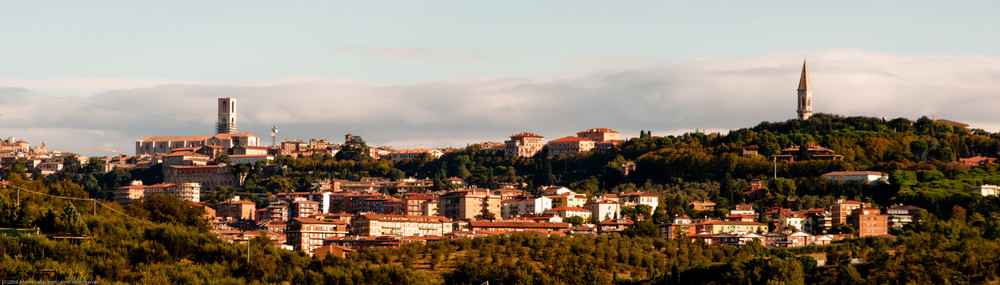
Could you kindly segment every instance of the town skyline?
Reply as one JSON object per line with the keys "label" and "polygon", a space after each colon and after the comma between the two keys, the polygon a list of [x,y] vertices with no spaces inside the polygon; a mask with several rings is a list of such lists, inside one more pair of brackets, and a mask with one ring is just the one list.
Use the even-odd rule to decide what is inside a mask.
{"label": "town skyline", "polygon": [[963,6],[921,3],[904,7],[890,3],[864,4],[866,8],[818,3],[763,5],[740,3],[686,3],[578,4],[570,11],[558,4],[514,2],[499,6],[480,3],[397,3],[399,9],[386,9],[370,3],[332,3],[201,5],[198,12],[189,11],[190,3],[163,4],[152,7],[110,1],[98,3],[70,4],[54,9],[35,3],[19,3],[9,8],[22,12],[0,20],[9,43],[0,49],[0,133],[39,143],[46,140],[52,149],[79,153],[83,148],[126,149],[144,136],[209,135],[214,123],[213,98],[228,96],[242,99],[241,129],[265,138],[274,124],[280,128],[279,139],[336,139],[348,133],[362,136],[373,145],[402,148],[462,146],[483,141],[499,141],[509,135],[527,130],[553,139],[596,126],[611,128],[633,137],[641,130],[652,130],[654,135],[679,134],[697,129],[723,132],[765,122],[795,118],[795,88],[802,59],[808,57],[815,87],[815,113],[916,119],[922,116],[945,118],[993,132],[1000,131],[989,106],[999,104],[996,66],[1000,66],[1000,42],[986,39],[966,26],[989,26],[988,4]]}

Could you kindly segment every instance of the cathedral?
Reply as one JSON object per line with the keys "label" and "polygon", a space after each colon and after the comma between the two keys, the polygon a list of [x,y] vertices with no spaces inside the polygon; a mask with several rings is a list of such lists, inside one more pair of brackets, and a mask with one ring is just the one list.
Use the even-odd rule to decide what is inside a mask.
{"label": "cathedral", "polygon": [[801,120],[807,120],[813,115],[812,100],[812,92],[805,60],[804,59],[799,85],[797,91],[798,102],[797,107],[798,118]]}

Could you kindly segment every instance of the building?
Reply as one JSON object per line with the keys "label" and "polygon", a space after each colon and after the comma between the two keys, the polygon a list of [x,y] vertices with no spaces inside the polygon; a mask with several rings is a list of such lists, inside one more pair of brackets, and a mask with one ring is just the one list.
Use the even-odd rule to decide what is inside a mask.
{"label": "building", "polygon": [[997,162],[997,158],[991,158],[979,156],[968,158],[959,158],[959,163],[970,166],[981,166],[989,164],[993,164]]}
{"label": "building", "polygon": [[627,217],[619,217],[621,218],[608,219],[599,223],[597,231],[598,234],[603,234],[620,233],[626,229],[634,224],[631,218]]}
{"label": "building", "polygon": [[751,204],[737,204],[739,205],[735,205],[735,209],[730,211],[730,214],[751,215],[755,215],[756,213]]}
{"label": "building", "polygon": [[548,155],[553,156],[567,154],[575,154],[581,152],[591,151],[595,146],[595,141],[590,140],[578,137],[564,137],[559,139],[553,140],[548,142]]}
{"label": "building", "polygon": [[857,181],[863,183],[873,184],[880,183],[888,183],[888,175],[882,172],[866,171],[837,171],[824,174],[822,176],[829,179],[840,181],[846,183],[853,181]]}
{"label": "building", "polygon": [[554,214],[564,219],[574,216],[578,216],[584,219],[584,221],[588,221],[593,212],[582,208],[574,207],[562,207],[558,207],[549,209],[544,212]]}
{"label": "building", "polygon": [[518,134],[512,135],[508,141],[505,141],[505,157],[512,157],[516,156],[523,157],[530,157],[534,155],[543,148],[542,136],[531,133],[523,132]]}
{"label": "building", "polygon": [[225,219],[248,220],[255,220],[256,208],[256,203],[244,200],[239,200],[239,197],[235,197],[233,200],[219,203],[216,209],[216,216]]}
{"label": "building", "polygon": [[619,194],[620,203],[625,206],[631,206],[633,207],[641,204],[649,206],[654,210],[658,207],[659,194],[648,192],[632,192],[632,193]]}
{"label": "building", "polygon": [[221,134],[234,134],[237,132],[236,111],[236,99],[228,97],[218,98],[218,119],[216,129],[216,133]]}
{"label": "building", "polygon": [[611,129],[605,128],[594,128],[588,130],[582,131],[577,133],[577,137],[585,139],[596,142],[615,141],[620,141],[620,133]]}
{"label": "building", "polygon": [[199,203],[200,195],[200,184],[191,182],[178,184],[172,183],[165,183],[150,185],[143,185],[141,180],[135,180],[128,186],[117,187],[114,192],[115,201],[122,205],[126,205],[143,197],[157,194],[176,197],[182,200]]}
{"label": "building", "polygon": [[597,222],[599,223],[609,219],[612,219],[620,217],[620,213],[621,205],[615,201],[611,200],[602,199],[600,200],[592,201],[585,204],[583,208],[591,211],[593,217],[595,217]]}
{"label": "building", "polygon": [[289,202],[289,216],[292,218],[303,218],[310,217],[319,213],[321,213],[320,208],[320,203],[318,202],[309,200],[301,197],[297,197]]}
{"label": "building", "polygon": [[404,196],[402,200],[405,208],[405,214],[413,216],[437,216],[438,208],[438,197],[435,195],[407,195],[409,196]]}
{"label": "building", "polygon": [[888,226],[898,228],[903,226],[913,221],[913,217],[917,215],[922,209],[918,207],[914,206],[898,204],[888,207],[886,213],[888,216]]}
{"label": "building", "polygon": [[438,216],[385,215],[377,214],[362,214],[351,221],[353,235],[370,236],[442,236],[452,231],[453,229],[452,221],[444,217]]}
{"label": "building", "polygon": [[218,165],[192,166],[171,165],[163,167],[164,183],[174,183],[174,184],[191,182],[198,183],[202,188],[211,189],[221,186],[226,186],[235,187],[239,186],[235,175],[233,172],[232,166],[224,164]]}
{"label": "building", "polygon": [[839,202],[831,206],[832,222],[832,226],[836,226],[847,222],[848,218],[854,210],[864,207],[869,206],[866,204],[861,202],[850,200]]}
{"label": "building", "polygon": [[570,224],[564,222],[560,223],[538,222],[521,222],[499,221],[469,221],[469,231],[481,231],[495,234],[508,233],[519,233],[523,232],[547,234],[561,233],[564,234],[570,229]]}
{"label": "building", "polygon": [[315,249],[323,245],[323,241],[330,237],[342,237],[348,234],[347,223],[339,220],[320,220],[312,218],[292,218],[287,226],[286,235],[287,240],[294,250],[304,252],[311,255]]}
{"label": "building", "polygon": [[422,156],[426,154],[435,159],[440,158],[444,154],[441,150],[437,149],[406,149],[402,150],[398,150],[393,152],[389,155],[391,160],[394,162],[405,160],[413,160],[421,158]]}
{"label": "building", "polygon": [[[805,147],[805,151],[808,155],[810,159],[817,160],[843,160],[843,156],[835,154],[835,151],[821,146],[809,145]],[[785,148],[781,150],[781,154],[771,155],[772,159],[780,161],[794,162],[802,153],[803,149],[799,146],[790,146],[792,147]]]}
{"label": "building", "polygon": [[541,197],[529,198],[518,198],[503,200],[502,202],[501,211],[503,219],[511,219],[519,216],[533,214],[541,214],[547,210],[553,208],[552,199],[548,197],[542,196]]}
{"label": "building", "polygon": [[664,220],[660,225],[660,236],[664,239],[672,239],[680,235],[687,236],[695,235],[696,226],[688,216],[683,215]]}
{"label": "building", "polygon": [[259,138],[249,133],[236,133],[232,134],[219,134],[212,136],[185,136],[157,137],[149,136],[143,139],[136,141],[136,155],[144,155],[167,154],[171,153],[175,148],[199,148],[203,146],[219,146],[227,148],[231,148],[238,145],[253,146],[258,146],[259,142]]}
{"label": "building", "polygon": [[697,200],[699,201],[694,201],[689,204],[691,205],[693,210],[700,211],[711,211],[715,210],[715,207],[716,203],[709,200]]}
{"label": "building", "polygon": [[813,115],[812,100],[812,91],[807,68],[806,61],[804,60],[798,88],[797,89],[797,112],[799,120],[807,120]]}
{"label": "building", "polygon": [[862,207],[863,208],[854,209],[849,218],[849,222],[857,231],[858,237],[886,235],[888,226],[888,216],[881,214],[879,209],[874,208]]}
{"label": "building", "polygon": [[969,191],[976,194],[984,196],[989,196],[993,195],[994,196],[998,195],[999,191],[1000,191],[1000,187],[993,185],[983,184],[985,185],[970,187]]}
{"label": "building", "polygon": [[761,232],[759,233],[767,232],[767,225],[755,222],[731,221],[713,220],[709,220],[696,225],[696,232],[700,233],[703,232],[707,232],[713,234],[724,233],[752,233]]}
{"label": "building", "polygon": [[466,189],[447,192],[439,196],[439,201],[438,206],[439,214],[452,220],[494,219],[502,217],[501,208],[501,196],[484,189]]}

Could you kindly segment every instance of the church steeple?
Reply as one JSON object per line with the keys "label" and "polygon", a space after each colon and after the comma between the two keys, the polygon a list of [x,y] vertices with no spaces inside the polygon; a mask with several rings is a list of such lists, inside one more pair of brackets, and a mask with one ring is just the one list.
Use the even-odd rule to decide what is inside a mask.
{"label": "church steeple", "polygon": [[807,120],[813,114],[812,105],[812,91],[807,68],[806,62],[804,59],[799,85],[797,91],[798,104],[797,111],[800,120]]}

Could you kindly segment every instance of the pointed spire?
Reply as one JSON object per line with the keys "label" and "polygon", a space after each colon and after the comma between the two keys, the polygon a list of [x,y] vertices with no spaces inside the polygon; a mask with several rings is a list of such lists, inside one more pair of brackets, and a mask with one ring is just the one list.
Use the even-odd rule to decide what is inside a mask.
{"label": "pointed spire", "polygon": [[799,84],[798,90],[811,91],[811,85],[809,79],[806,62],[804,58],[802,71]]}

